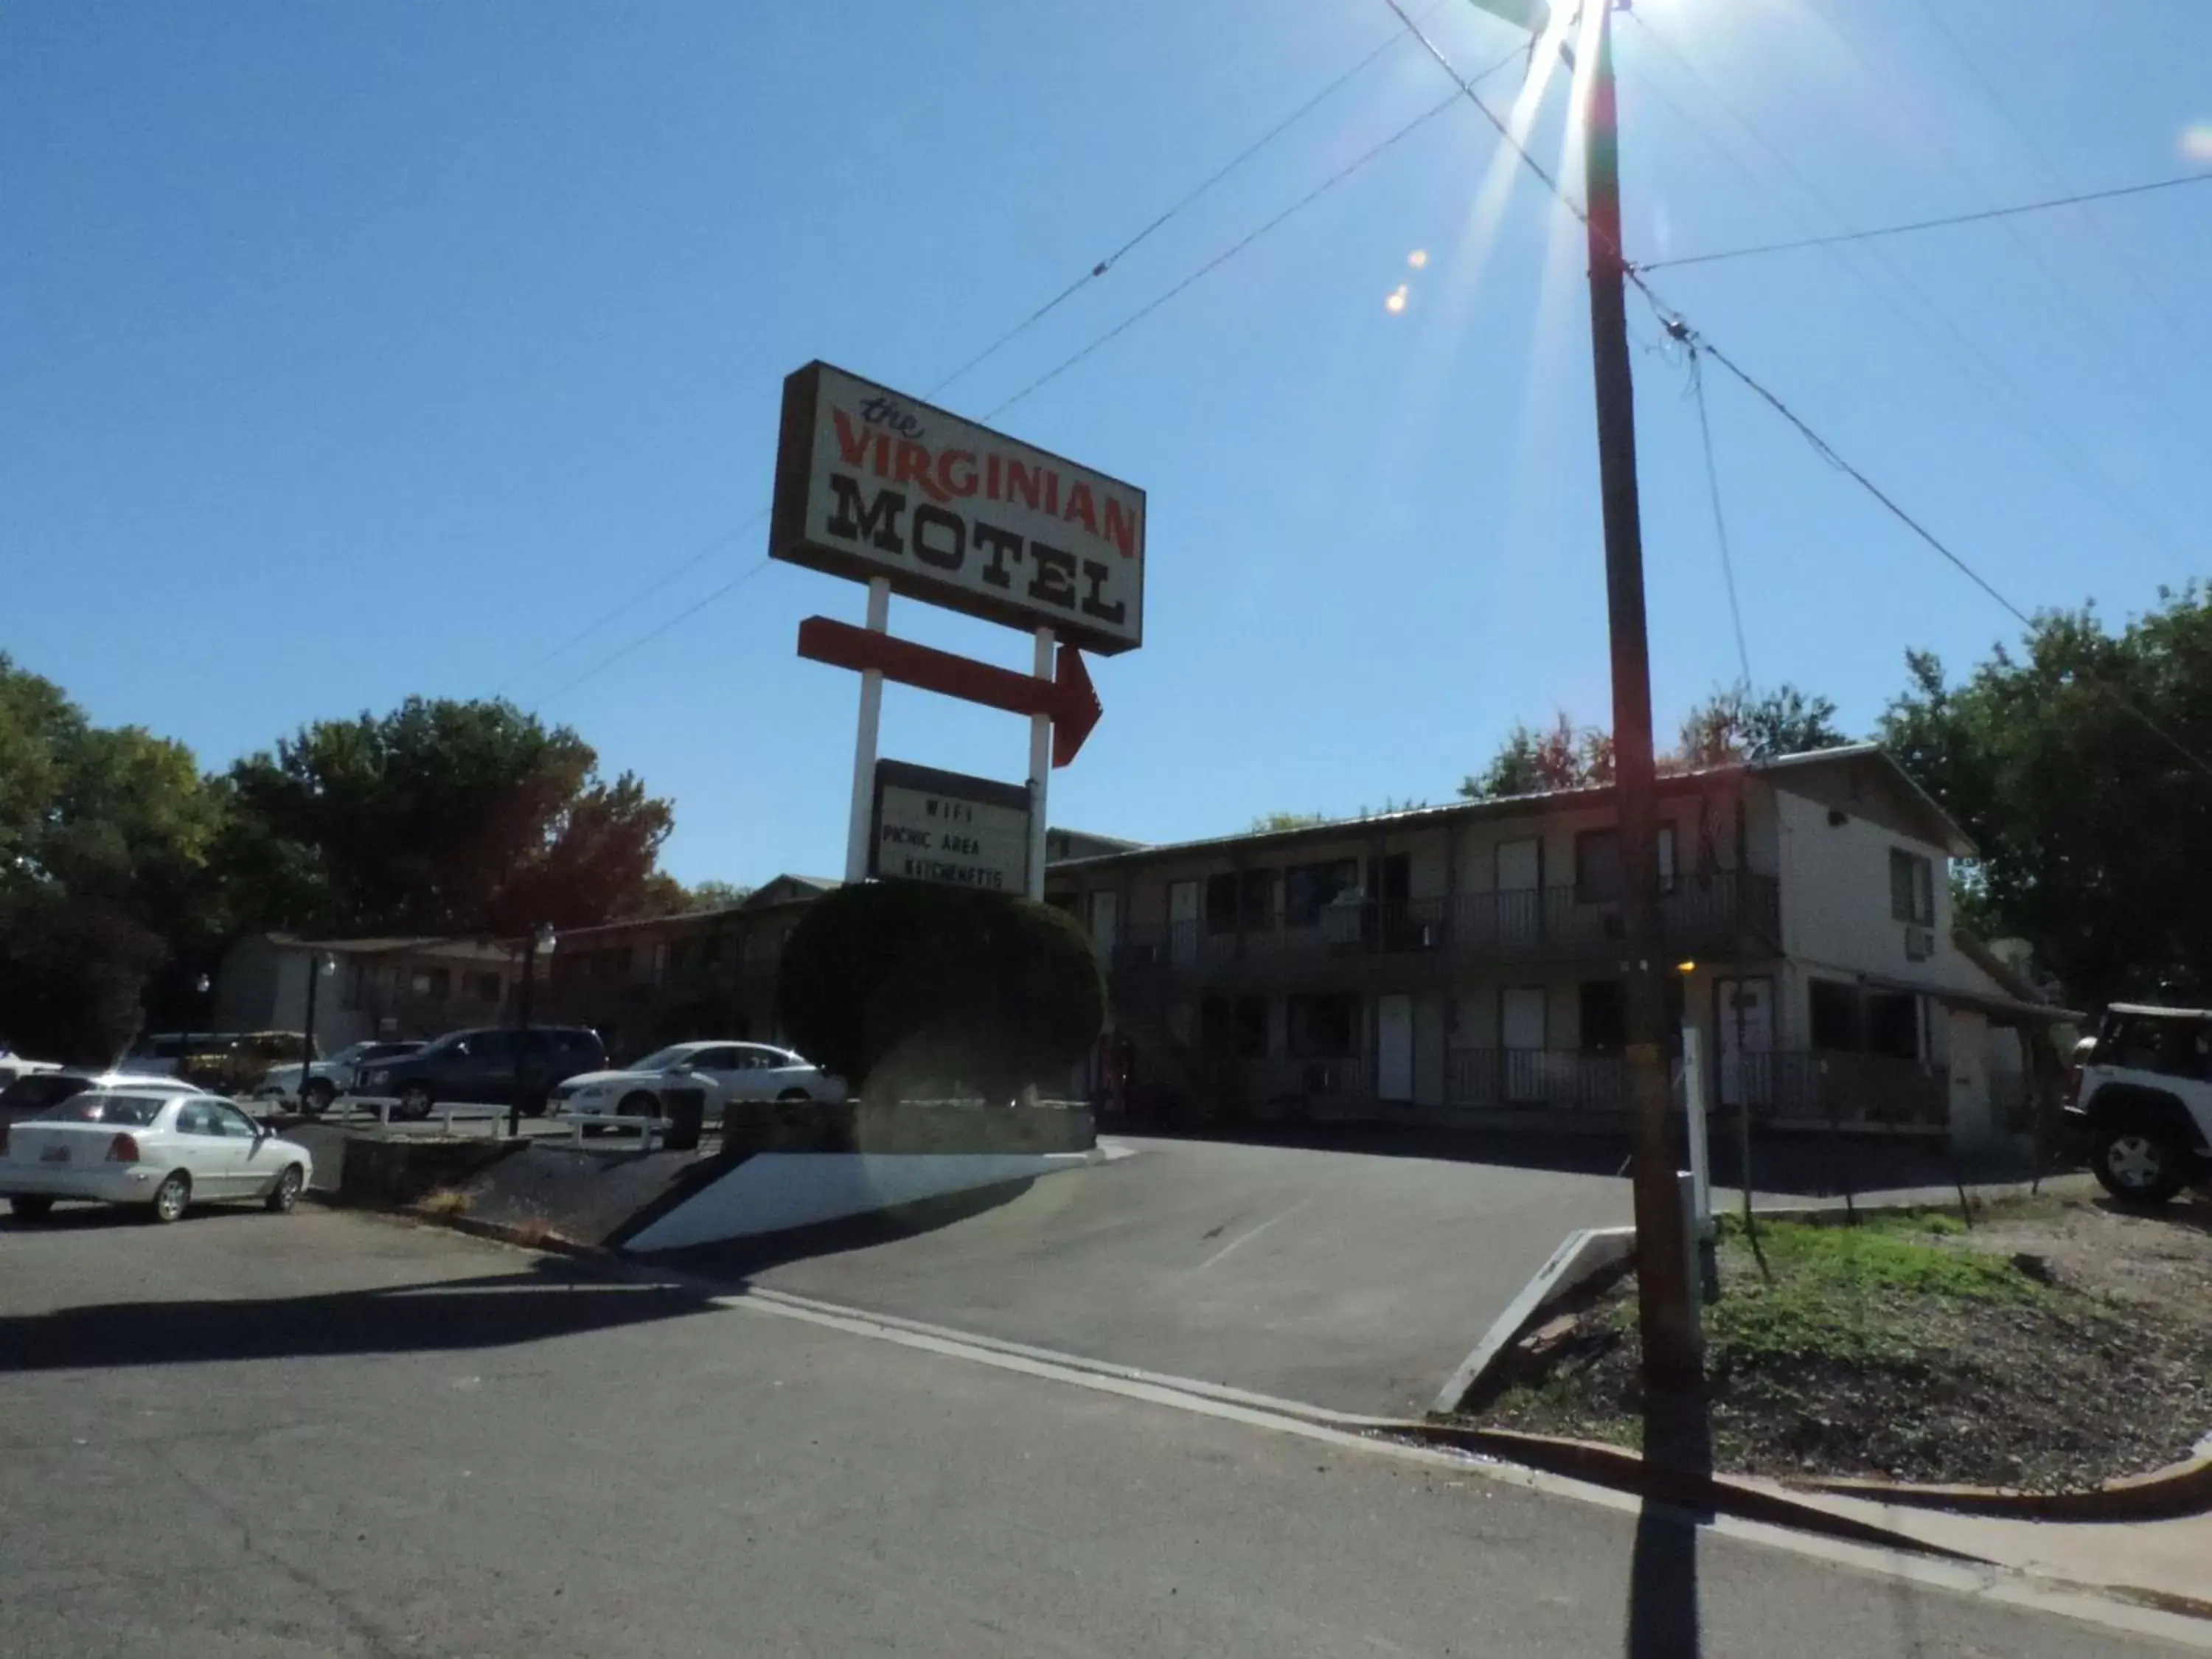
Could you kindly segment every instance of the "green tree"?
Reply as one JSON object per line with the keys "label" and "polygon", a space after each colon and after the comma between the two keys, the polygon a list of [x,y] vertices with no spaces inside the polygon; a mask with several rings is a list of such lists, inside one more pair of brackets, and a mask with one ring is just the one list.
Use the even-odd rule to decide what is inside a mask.
{"label": "green tree", "polygon": [[751,886],[720,880],[709,880],[695,884],[684,892],[682,909],[690,912],[701,912],[735,908],[750,896],[754,890]]}
{"label": "green tree", "polygon": [[1563,710],[1552,727],[1540,731],[1517,722],[1482,772],[1465,777],[1457,792],[1464,799],[1491,799],[1609,782],[1613,776],[1613,747],[1610,734],[1597,727],[1577,727]]}
{"label": "green tree", "polygon": [[1702,766],[1747,761],[1755,762],[1844,744],[1852,740],[1835,725],[1836,707],[1829,698],[1809,694],[1788,683],[1762,692],[1741,685],[1718,690],[1692,709],[1680,727],[1678,760],[1684,765]]}
{"label": "green tree", "polygon": [[1320,812],[1303,813],[1278,811],[1255,816],[1251,822],[1250,831],[1256,834],[1287,831],[1316,826],[1328,822],[1327,816]]}
{"label": "green tree", "polygon": [[961,1084],[980,1090],[988,1100],[1006,1101],[1026,1086],[1059,1084],[1088,1050],[1103,1024],[1104,977],[1089,939],[1074,920],[1055,907],[1004,894],[891,880],[847,885],[811,903],[787,942],[779,974],[779,1010],[792,1042],[817,1062],[878,1098],[896,1099]]}
{"label": "green tree", "polygon": [[1983,927],[2027,938],[2063,980],[2071,1001],[2093,1008],[2114,999],[2200,1000],[2212,994],[2212,867],[2203,856],[2212,834],[2212,600],[2193,586],[2114,633],[2089,609],[2039,616],[2017,654],[2002,646],[1961,682],[1952,682],[1932,653],[1908,654],[1909,686],[1884,714],[1881,737],[1893,756],[1975,838],[1981,858],[1961,872],[1960,890]]}
{"label": "green tree", "polygon": [[547,727],[506,702],[410,699],[389,714],[313,723],[231,769],[234,823],[222,852],[242,922],[342,933],[410,932],[447,935],[518,934],[544,922],[574,927],[646,911],[653,896],[658,851],[672,826],[672,809],[629,774],[602,780],[594,750],[568,726]]}

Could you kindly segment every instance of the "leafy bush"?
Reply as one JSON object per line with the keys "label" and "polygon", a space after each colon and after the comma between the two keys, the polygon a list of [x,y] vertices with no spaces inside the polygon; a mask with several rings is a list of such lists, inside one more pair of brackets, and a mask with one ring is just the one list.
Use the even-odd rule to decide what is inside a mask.
{"label": "leafy bush", "polygon": [[82,1065],[110,1065],[122,1053],[141,1023],[141,993],[166,954],[161,940],[126,918],[100,908],[75,905],[56,895],[34,892],[0,898],[0,1044],[34,1057]]}
{"label": "leafy bush", "polygon": [[1007,895],[916,883],[880,882],[842,888],[811,904],[787,943],[778,990],[782,1025],[791,1042],[812,1060],[881,1099],[967,1086],[995,1102],[1009,1099],[1027,1085],[1055,1083],[1087,1053],[1104,1022],[1105,985],[1090,941],[1071,917],[1053,907]]}

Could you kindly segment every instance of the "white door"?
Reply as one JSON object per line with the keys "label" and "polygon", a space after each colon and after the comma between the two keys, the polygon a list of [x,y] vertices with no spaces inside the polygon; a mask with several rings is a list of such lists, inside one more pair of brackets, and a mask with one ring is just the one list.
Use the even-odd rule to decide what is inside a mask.
{"label": "white door", "polygon": [[281,1170],[283,1158],[273,1148],[273,1137],[263,1134],[246,1113],[225,1103],[215,1103],[216,1127],[228,1144],[233,1163],[233,1194],[258,1195],[269,1190]]}
{"label": "white door", "polygon": [[1200,884],[1194,880],[1171,882],[1168,889],[1169,906],[1170,952],[1171,962],[1185,964],[1197,961],[1201,909]]}
{"label": "white door", "polygon": [[1547,992],[1541,986],[1504,988],[1500,1000],[1500,1074],[1502,1098],[1509,1102],[1527,1102],[1543,1098],[1543,1052],[1547,1040]]}
{"label": "white door", "polygon": [[1533,837],[1498,842],[1495,849],[1496,933],[1502,943],[1528,942],[1541,935],[1542,866],[1540,840]]}
{"label": "white door", "polygon": [[1091,928],[1096,946],[1102,956],[1110,957],[1115,948],[1118,918],[1118,893],[1109,890],[1092,892],[1090,896]]}
{"label": "white door", "polygon": [[1384,1101],[1410,1101],[1413,1097],[1413,1056],[1412,997],[1407,995],[1384,995],[1377,1000],[1377,1096]]}
{"label": "white door", "polygon": [[241,1159],[251,1139],[229,1135],[219,1115],[219,1103],[210,1099],[183,1102],[178,1110],[173,1133],[173,1148],[178,1164],[188,1173],[195,1197],[212,1199],[235,1195],[244,1179]]}
{"label": "white door", "polygon": [[1774,1004],[1772,980],[1765,977],[1717,980],[1715,987],[1717,1006],[1718,1097],[1723,1106],[1769,1104],[1773,1101],[1775,1083],[1771,1057],[1774,1036]]}

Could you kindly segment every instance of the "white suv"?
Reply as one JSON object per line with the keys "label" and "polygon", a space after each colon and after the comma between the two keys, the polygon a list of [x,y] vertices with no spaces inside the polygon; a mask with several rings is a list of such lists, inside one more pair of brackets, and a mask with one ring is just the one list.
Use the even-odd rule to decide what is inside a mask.
{"label": "white suv", "polygon": [[2163,1204],[2188,1184],[2212,1180],[2212,1011],[2116,1004],[2107,1008],[2094,1039],[2078,1049],[2069,1087],[2069,1116],[2090,1137],[2094,1172],[2106,1189],[2120,1199]]}

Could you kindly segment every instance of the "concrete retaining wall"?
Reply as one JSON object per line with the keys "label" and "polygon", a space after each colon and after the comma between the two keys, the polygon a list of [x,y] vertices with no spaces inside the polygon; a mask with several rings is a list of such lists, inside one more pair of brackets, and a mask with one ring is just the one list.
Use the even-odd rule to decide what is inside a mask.
{"label": "concrete retaining wall", "polygon": [[1086,1164],[1087,1152],[860,1153],[771,1152],[756,1153],[627,1240],[624,1248],[635,1252],[668,1250],[784,1231],[870,1212],[946,1194],[1017,1182]]}
{"label": "concrete retaining wall", "polygon": [[965,1155],[1011,1153],[1030,1155],[1087,1152],[1096,1145],[1096,1122],[1087,1105],[1051,1103],[1031,1107],[922,1102],[885,1103],[792,1101],[728,1103],[723,1112],[724,1156],[732,1158],[762,1152]]}

